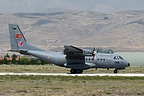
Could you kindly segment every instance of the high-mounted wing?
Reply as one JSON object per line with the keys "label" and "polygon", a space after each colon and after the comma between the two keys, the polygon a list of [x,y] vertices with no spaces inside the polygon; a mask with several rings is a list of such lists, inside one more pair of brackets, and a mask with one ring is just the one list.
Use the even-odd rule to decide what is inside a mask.
{"label": "high-mounted wing", "polygon": [[64,48],[64,54],[69,56],[76,55],[76,56],[83,55],[83,50],[82,49],[69,45],[71,46],[64,46],[65,50]]}
{"label": "high-mounted wing", "polygon": [[65,45],[64,48],[65,48],[64,51],[65,56],[66,55],[73,56],[71,55],[80,56],[92,56],[94,52],[94,51],[87,49],[82,49],[75,47],[71,45],[69,46]]}
{"label": "high-mounted wing", "polygon": [[73,46],[64,46],[65,50],[64,48],[64,53],[66,56],[66,61],[67,61],[65,65],[67,67],[73,69],[87,69],[90,67],[88,66],[87,66],[85,62],[85,58],[86,54],[84,54],[84,50]]}
{"label": "high-mounted wing", "polygon": [[65,50],[64,48],[64,53],[66,56],[67,64],[85,64],[85,55],[83,55],[83,50],[73,46],[64,46]]}

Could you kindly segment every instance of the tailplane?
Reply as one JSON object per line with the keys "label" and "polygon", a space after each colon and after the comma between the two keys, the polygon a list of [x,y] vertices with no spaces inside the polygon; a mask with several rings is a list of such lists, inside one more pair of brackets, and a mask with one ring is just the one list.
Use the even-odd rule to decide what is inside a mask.
{"label": "tailplane", "polygon": [[18,25],[16,24],[9,24],[9,28],[10,38],[11,47],[11,51],[22,52],[24,52],[30,50],[40,50],[38,51],[42,50],[38,48],[31,45],[27,43],[25,38]]}

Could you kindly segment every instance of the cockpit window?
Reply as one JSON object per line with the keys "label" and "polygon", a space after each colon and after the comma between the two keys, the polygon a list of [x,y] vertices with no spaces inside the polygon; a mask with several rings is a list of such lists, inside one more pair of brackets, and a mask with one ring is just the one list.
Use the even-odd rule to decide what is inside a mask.
{"label": "cockpit window", "polygon": [[124,59],[120,56],[119,57],[120,59]]}
{"label": "cockpit window", "polygon": [[115,56],[114,59],[117,60],[122,59],[122,60],[124,59],[120,56]]}
{"label": "cockpit window", "polygon": [[115,56],[114,58],[115,60],[119,60],[118,56]]}

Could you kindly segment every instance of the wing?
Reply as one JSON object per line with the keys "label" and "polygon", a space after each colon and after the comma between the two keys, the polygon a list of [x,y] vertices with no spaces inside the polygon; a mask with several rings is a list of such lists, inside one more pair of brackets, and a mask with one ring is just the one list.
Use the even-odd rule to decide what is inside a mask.
{"label": "wing", "polygon": [[89,63],[88,65],[85,61],[85,56],[92,56],[91,51],[89,52],[88,50],[84,50],[73,46],[64,46],[65,50],[64,48],[64,53],[66,56],[66,61],[67,61],[65,65],[66,67],[74,69],[89,69],[90,68]]}
{"label": "wing", "polygon": [[83,50],[79,48],[72,46],[64,46],[65,50],[64,48],[64,54],[66,55],[67,63],[70,64],[74,64],[72,63],[77,64],[75,63],[80,64],[85,63],[85,55],[83,54]]}
{"label": "wing", "polygon": [[78,55],[85,56],[92,56],[94,54],[95,50],[94,48],[94,50],[86,49],[82,49],[75,47],[71,45],[69,46],[64,46],[65,50],[64,48],[64,53],[65,55],[69,55],[72,56],[70,55],[80,56]]}
{"label": "wing", "polygon": [[76,68],[81,69],[81,65],[84,65],[85,63],[85,56],[83,54],[83,50],[79,48],[72,46],[64,46],[65,50],[64,48],[64,53],[66,56],[66,61],[67,61],[66,65],[67,67],[76,69],[78,69]]}
{"label": "wing", "polygon": [[78,56],[79,55],[83,55],[83,50],[82,49],[69,45],[71,46],[64,46],[65,50],[64,48],[64,54],[70,56],[74,56],[72,55]]}

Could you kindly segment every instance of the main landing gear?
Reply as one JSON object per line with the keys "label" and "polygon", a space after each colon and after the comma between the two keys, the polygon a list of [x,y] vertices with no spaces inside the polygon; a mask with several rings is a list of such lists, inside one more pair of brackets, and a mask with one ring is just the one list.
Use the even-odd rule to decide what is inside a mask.
{"label": "main landing gear", "polygon": [[81,69],[71,69],[70,72],[72,74],[79,74],[83,73],[83,70]]}

